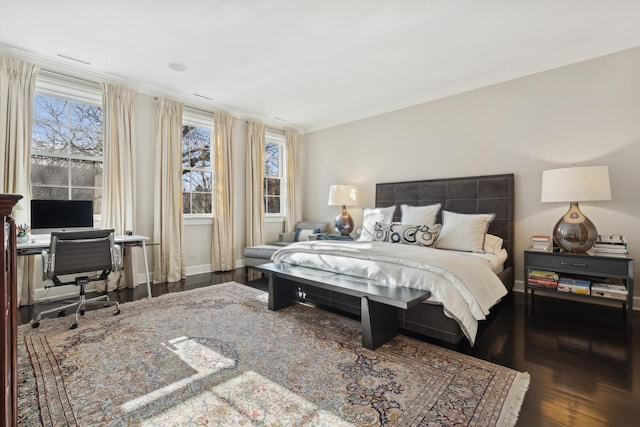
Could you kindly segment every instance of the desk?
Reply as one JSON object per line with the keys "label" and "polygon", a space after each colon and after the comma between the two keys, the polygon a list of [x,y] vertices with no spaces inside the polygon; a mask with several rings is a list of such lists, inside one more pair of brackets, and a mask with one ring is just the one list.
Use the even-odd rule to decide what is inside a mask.
{"label": "desk", "polygon": [[[126,247],[141,247],[143,252],[148,298],[152,297],[150,282],[150,275],[148,266],[148,262],[146,250],[146,241],[150,240],[149,237],[137,235],[115,235],[114,238],[116,244]],[[37,238],[33,238],[27,242],[17,244],[17,253],[19,256],[28,255],[39,255],[43,249],[49,248],[50,244],[50,235],[42,235]]]}

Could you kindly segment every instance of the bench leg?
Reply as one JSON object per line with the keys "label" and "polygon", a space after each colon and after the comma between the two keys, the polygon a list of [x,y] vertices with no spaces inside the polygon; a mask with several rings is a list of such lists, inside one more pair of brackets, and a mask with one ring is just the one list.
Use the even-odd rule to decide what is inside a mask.
{"label": "bench leg", "polygon": [[268,306],[269,310],[275,311],[294,304],[300,300],[298,288],[298,283],[269,273],[269,293]]}
{"label": "bench leg", "polygon": [[361,297],[361,317],[362,347],[373,350],[387,342],[397,335],[397,316],[395,307],[369,300],[367,297]]}

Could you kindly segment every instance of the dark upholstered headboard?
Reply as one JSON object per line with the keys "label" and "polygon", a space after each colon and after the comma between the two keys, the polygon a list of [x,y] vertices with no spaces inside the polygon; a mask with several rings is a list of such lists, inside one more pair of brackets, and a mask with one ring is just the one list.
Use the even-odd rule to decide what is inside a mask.
{"label": "dark upholstered headboard", "polygon": [[[444,210],[470,214],[485,213],[495,213],[495,218],[489,226],[489,233],[499,236],[504,240],[503,246],[508,252],[508,257],[504,267],[513,267],[514,223],[514,174],[509,174],[426,180],[419,181],[388,183],[380,183],[376,185],[376,207],[397,206],[394,221],[400,221],[401,213],[400,204],[406,204],[416,206],[421,206],[441,203]],[[442,218],[438,217],[438,223]]]}

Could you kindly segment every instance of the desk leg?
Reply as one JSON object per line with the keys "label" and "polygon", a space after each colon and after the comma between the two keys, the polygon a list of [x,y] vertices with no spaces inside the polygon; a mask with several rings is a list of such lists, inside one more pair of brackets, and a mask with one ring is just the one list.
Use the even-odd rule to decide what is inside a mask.
{"label": "desk leg", "polygon": [[374,350],[390,340],[397,335],[397,315],[395,307],[369,300],[367,297],[361,297],[361,320],[362,346],[368,349]]}
{"label": "desk leg", "polygon": [[147,291],[148,295],[147,296],[148,298],[152,298],[152,295],[150,283],[150,276],[148,264],[148,263],[145,240],[142,240],[142,247],[144,263],[145,267],[146,281]]}

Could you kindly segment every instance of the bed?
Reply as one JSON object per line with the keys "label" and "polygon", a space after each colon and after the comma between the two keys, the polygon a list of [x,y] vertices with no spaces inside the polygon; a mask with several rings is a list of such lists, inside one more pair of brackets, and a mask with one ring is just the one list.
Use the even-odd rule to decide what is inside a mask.
{"label": "bed", "polygon": [[[375,221],[375,236],[371,240],[350,242],[334,241],[307,242],[291,245],[276,252],[272,260],[330,271],[351,276],[365,277],[387,283],[391,286],[407,286],[430,290],[433,296],[427,301],[409,309],[397,311],[399,328],[454,344],[466,337],[473,346],[479,321],[490,315],[491,309],[511,292],[513,287],[514,174],[494,175],[376,184],[376,209],[365,213],[365,232],[370,232],[371,221],[368,215],[382,211],[389,213],[395,207],[390,223],[398,223],[411,216],[412,207],[424,207],[416,210],[422,212],[440,204],[429,228],[439,237],[425,245],[391,243],[389,231],[391,226]],[[452,224],[459,219],[481,219],[486,218],[485,231],[502,247],[482,254],[488,243],[488,238],[479,250],[449,250],[458,247],[460,239],[452,242]],[[360,311],[360,298],[301,284],[300,291],[305,300],[357,315]]]}

